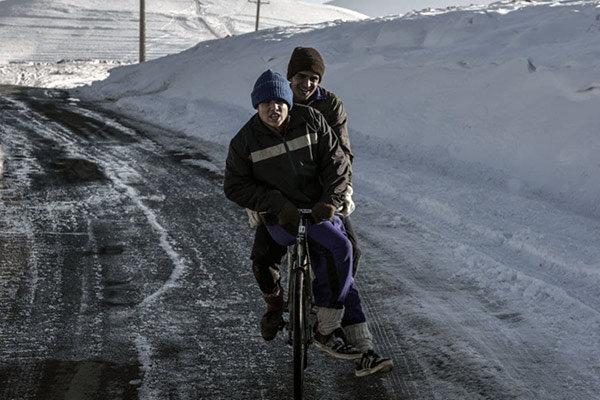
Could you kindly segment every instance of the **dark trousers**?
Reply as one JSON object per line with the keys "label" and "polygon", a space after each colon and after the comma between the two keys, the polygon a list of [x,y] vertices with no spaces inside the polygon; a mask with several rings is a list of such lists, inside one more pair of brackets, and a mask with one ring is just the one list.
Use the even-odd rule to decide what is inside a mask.
{"label": "dark trousers", "polygon": [[[346,310],[342,324],[344,326],[365,322],[365,318],[358,291],[348,270],[352,268],[352,275],[356,273],[357,262],[361,252],[354,245],[356,238],[348,219],[344,218],[342,226],[337,220],[337,227],[352,245],[352,253],[350,257],[353,261],[351,266],[341,267],[339,259],[336,263],[335,251],[327,248],[327,243],[319,243],[318,237],[320,233],[318,229],[313,231],[317,234],[311,235],[309,230],[309,244],[311,248],[311,256],[317,277],[313,288],[315,295],[318,305],[325,306],[339,307],[344,306]],[[287,250],[286,246],[282,244],[291,244],[295,238],[280,227],[261,225],[257,228],[251,256],[253,271],[262,292],[266,294],[273,293],[279,283],[279,265]],[[277,243],[277,239],[281,244]]]}
{"label": "dark trousers", "polygon": [[[260,288],[263,293],[273,293],[276,286],[278,270],[282,258],[286,252],[286,247],[280,245],[272,238],[267,229],[265,224],[261,224],[256,228],[255,237],[251,254],[252,265],[253,271]],[[342,220],[347,236],[352,245],[353,251],[353,260],[352,275],[355,276],[358,268],[358,263],[362,253],[358,245],[357,239],[351,223],[348,217],[343,217]]]}

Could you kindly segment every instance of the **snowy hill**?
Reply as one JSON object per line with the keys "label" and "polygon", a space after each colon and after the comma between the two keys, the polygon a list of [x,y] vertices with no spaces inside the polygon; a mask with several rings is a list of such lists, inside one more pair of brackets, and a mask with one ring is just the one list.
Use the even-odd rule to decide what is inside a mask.
{"label": "snowy hill", "polygon": [[367,1],[361,0],[335,0],[325,3],[332,5],[349,9],[374,17],[395,14],[404,14],[413,10],[420,10],[426,8],[438,8],[454,6],[461,6],[473,4],[489,4],[493,0],[481,0],[477,1],[469,0],[424,0],[402,1],[378,0],[371,0]]}
{"label": "snowy hill", "polygon": [[88,97],[111,99],[118,109],[157,119],[159,123],[226,143],[252,111],[248,99],[254,79],[266,68],[284,71],[291,50],[297,45],[315,46],[321,50],[328,64],[324,85],[340,94],[346,102],[355,136],[363,135],[366,144],[392,146],[397,158],[422,162],[461,176],[477,179],[484,175],[500,181],[510,191],[540,192],[585,213],[599,213],[600,195],[600,138],[597,134],[597,111],[600,104],[600,67],[597,62],[600,55],[600,29],[598,3],[584,1],[531,6],[531,3],[497,3],[490,7],[434,14],[416,13],[406,17],[348,23],[330,23],[328,27],[307,27],[283,28],[202,44],[182,53],[141,65],[114,70],[109,79],[82,92]]}
{"label": "snowy hill", "polygon": [[[55,61],[67,59],[137,60],[138,47],[139,1],[106,0],[0,0],[0,64],[10,61]],[[256,6],[246,0],[162,0],[146,2],[147,40],[147,58],[154,58],[178,52],[194,45],[200,41],[240,34],[254,30]],[[339,19],[352,20],[365,17],[355,12],[334,7],[314,4],[305,5],[295,0],[278,0],[262,6],[261,28],[320,22]]]}

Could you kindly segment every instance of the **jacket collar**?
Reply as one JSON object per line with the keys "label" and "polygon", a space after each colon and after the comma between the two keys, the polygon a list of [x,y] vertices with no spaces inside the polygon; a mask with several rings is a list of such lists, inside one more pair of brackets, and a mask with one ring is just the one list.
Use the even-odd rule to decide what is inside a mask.
{"label": "jacket collar", "polygon": [[259,116],[257,112],[254,117],[254,122],[253,124],[258,134],[271,136],[280,137],[280,138],[285,136],[285,132],[293,128],[300,123],[300,118],[294,118],[293,114],[288,115],[288,118],[286,122],[286,126],[283,132],[282,131],[283,136],[278,132],[275,131],[264,123]]}
{"label": "jacket collar", "polygon": [[325,99],[325,94],[323,89],[319,86],[318,86],[316,90],[311,97],[310,97],[305,105],[310,105],[315,102],[318,101]]}

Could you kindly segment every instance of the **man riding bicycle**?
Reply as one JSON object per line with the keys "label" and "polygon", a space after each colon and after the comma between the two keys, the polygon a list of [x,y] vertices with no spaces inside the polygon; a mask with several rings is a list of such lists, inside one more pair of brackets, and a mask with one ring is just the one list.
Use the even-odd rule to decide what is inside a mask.
{"label": "man riding bicycle", "polygon": [[[349,181],[350,161],[332,130],[319,112],[309,107],[293,104],[293,94],[288,82],[279,74],[267,70],[256,82],[251,96],[253,105],[258,111],[231,141],[227,158],[224,186],[226,196],[241,206],[263,214],[262,219],[269,234],[278,244],[284,246],[293,241],[299,219],[298,208],[311,208],[315,223],[308,227],[308,236],[330,256],[332,268],[328,270],[327,263],[320,262],[313,266],[316,275],[315,300],[318,323],[315,336],[318,346],[335,356],[343,358],[364,356],[361,351],[348,344],[341,326],[344,311],[363,316],[359,295],[352,277],[352,247],[341,221],[334,213],[343,203]],[[260,286],[268,306],[268,312],[261,322],[261,332],[266,340],[274,338],[282,323],[283,291],[276,278],[273,289]],[[368,372],[391,368],[391,360],[371,356]],[[267,325],[269,332],[265,332],[262,325]]]}
{"label": "man riding bicycle", "polygon": [[[287,78],[293,93],[294,104],[301,104],[319,110],[337,138],[344,153],[348,156],[351,166],[354,158],[351,148],[345,108],[341,98],[334,93],[322,87],[322,79],[325,72],[325,63],[321,55],[316,49],[308,47],[296,47],[293,51],[287,67]],[[277,286],[279,265],[286,249],[276,243],[263,224],[257,223],[255,237],[251,256],[253,271],[263,293],[273,293]],[[360,374],[367,374],[391,367],[393,363],[388,359],[381,359],[373,350],[373,338],[363,313],[350,311],[357,307],[351,307],[346,311],[342,320],[343,331],[349,343],[363,352],[365,357],[360,361]],[[353,246],[353,277],[356,273],[361,253],[349,216],[354,210],[352,181],[350,181],[344,194],[344,201],[341,211],[341,218],[347,235]],[[275,336],[277,332],[277,319],[280,314],[277,307],[272,305],[272,295],[264,297],[267,304],[267,311],[261,321],[261,332],[266,341]],[[352,169],[349,174],[352,178]]]}

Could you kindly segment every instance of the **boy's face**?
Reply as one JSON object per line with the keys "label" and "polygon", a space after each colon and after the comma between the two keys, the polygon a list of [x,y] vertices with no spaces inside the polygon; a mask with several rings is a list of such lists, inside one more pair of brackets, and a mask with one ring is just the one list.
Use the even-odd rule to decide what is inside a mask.
{"label": "boy's face", "polygon": [[293,76],[290,81],[290,85],[293,93],[294,98],[294,102],[301,103],[306,103],[310,97],[314,94],[317,89],[319,85],[320,79],[319,75],[311,71],[300,71]]}
{"label": "boy's face", "polygon": [[279,100],[271,100],[273,101],[260,103],[258,106],[258,110],[259,118],[267,125],[275,129],[279,130],[288,117],[289,109],[288,105],[286,102]]}

